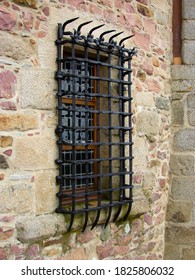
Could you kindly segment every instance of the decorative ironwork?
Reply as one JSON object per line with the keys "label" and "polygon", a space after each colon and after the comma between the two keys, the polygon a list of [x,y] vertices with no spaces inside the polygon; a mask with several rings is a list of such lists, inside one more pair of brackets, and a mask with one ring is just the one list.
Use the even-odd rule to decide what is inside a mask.
{"label": "decorative ironwork", "polygon": [[81,29],[93,21],[84,22],[72,31],[67,30],[66,26],[79,18],[74,18],[58,25],[58,37],[56,41],[58,53],[57,60],[58,68],[56,76],[58,83],[58,125],[56,131],[59,136],[58,144],[59,148],[59,158],[55,161],[59,166],[59,174],[56,178],[60,188],[57,196],[59,200],[59,205],[56,212],[68,214],[71,216],[69,230],[73,224],[75,215],[83,213],[85,218],[83,226],[83,232],[88,224],[90,210],[96,212],[96,217],[92,224],[92,229],[97,225],[101,214],[101,210],[107,209],[106,227],[114,210],[114,222],[120,216],[123,205],[128,205],[124,218],[128,217],[132,204],[132,176],[133,172],[132,167],[132,128],[131,119],[132,115],[131,108],[131,61],[136,52],[134,48],[125,48],[124,41],[133,36],[124,37],[118,44],[114,39],[123,32],[118,32],[105,41],[105,36],[116,31],[110,30],[104,32],[96,39],[93,34],[96,30],[102,28],[103,24],[92,28],[86,36],[81,34]]}

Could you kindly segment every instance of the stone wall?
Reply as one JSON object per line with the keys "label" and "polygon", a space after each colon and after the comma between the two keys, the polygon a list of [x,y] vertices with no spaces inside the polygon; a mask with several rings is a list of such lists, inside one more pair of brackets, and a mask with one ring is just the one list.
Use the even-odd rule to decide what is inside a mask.
{"label": "stone wall", "polygon": [[172,175],[172,184],[167,213],[166,244],[165,257],[167,259],[195,259],[195,181],[195,116],[194,112],[195,108],[195,50],[194,45],[195,33],[193,27],[195,23],[195,2],[192,0],[185,0],[183,3],[183,32],[182,36],[183,40],[183,65],[172,65],[172,121],[172,153],[170,163],[170,168]]}
{"label": "stone wall", "polygon": [[[95,0],[91,1],[85,0],[18,0],[8,1],[0,0],[0,80],[0,233],[0,259],[162,259],[164,251],[165,214],[169,185],[168,179],[170,151],[169,147],[170,131],[170,93],[171,31],[171,0]],[[119,32],[124,31],[123,36],[136,34],[126,45],[137,47],[138,54],[133,61],[133,115],[134,161],[134,202],[132,212],[127,222],[110,223],[105,230],[101,224],[91,231],[89,226],[85,232],[81,234],[82,217],[78,217],[71,232],[67,232],[69,216],[54,213],[57,205],[56,193],[59,189],[55,182],[55,177],[58,171],[54,161],[57,157],[56,137],[54,132],[57,124],[56,97],[57,86],[54,77],[56,69],[56,47],[54,43],[56,39],[57,24],[78,15],[81,23],[92,18],[94,26],[105,23],[104,30],[115,29]],[[102,213],[101,222],[106,214]]]}

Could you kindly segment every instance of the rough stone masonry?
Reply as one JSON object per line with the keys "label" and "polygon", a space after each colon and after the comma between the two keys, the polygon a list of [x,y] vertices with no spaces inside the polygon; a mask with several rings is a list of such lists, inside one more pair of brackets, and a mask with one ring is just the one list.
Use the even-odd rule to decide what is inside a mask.
{"label": "rough stone masonry", "polygon": [[[165,214],[170,186],[169,175],[171,113],[170,109],[171,91],[171,61],[172,57],[171,40],[171,26],[172,0],[148,0],[56,0],[52,1],[44,0],[18,0],[10,1],[0,0],[0,7],[0,169],[0,259],[139,259],[163,259],[165,245],[164,241],[165,229]],[[54,43],[56,39],[57,24],[79,15],[81,22],[92,19],[94,26],[105,23],[105,27],[101,30],[116,29],[124,32],[123,36],[136,35],[126,44],[137,48],[138,54],[133,61],[133,76],[132,80],[133,108],[134,172],[134,201],[131,215],[126,222],[110,223],[105,230],[101,224],[91,231],[90,227],[82,234],[80,227],[83,217],[78,217],[72,232],[67,232],[68,216],[54,213],[57,203],[56,194],[58,190],[55,180],[57,169],[55,162],[57,151],[55,131],[57,122],[56,103],[56,94],[57,86],[54,78],[56,69],[56,47]],[[191,93],[188,97],[187,111],[191,124],[194,122],[192,113],[193,107],[193,80],[187,80],[182,84],[178,81],[174,82],[181,85],[182,91],[191,88]],[[184,147],[182,133],[188,133],[193,139],[193,125],[190,129],[178,131],[181,135],[175,134],[178,140],[174,142],[178,147],[180,157]],[[180,159],[183,172],[192,172],[193,158],[186,153],[186,158]],[[180,113],[178,117],[182,118],[183,109],[182,105],[183,99],[179,98],[174,101]],[[189,216],[186,208],[185,220]],[[189,145],[193,145],[193,140],[189,140]],[[106,214],[102,213],[101,222]]]}

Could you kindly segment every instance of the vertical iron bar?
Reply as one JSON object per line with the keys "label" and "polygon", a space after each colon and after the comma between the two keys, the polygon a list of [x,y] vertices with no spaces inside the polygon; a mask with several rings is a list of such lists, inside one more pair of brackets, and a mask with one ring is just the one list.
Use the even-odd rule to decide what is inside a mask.
{"label": "vertical iron bar", "polygon": [[[109,128],[108,131],[109,153],[108,158],[109,156],[109,174],[113,173],[112,172],[112,161],[110,160],[112,157],[112,121],[112,117],[111,110],[112,112],[111,97],[111,59],[111,52],[108,52],[108,65],[109,63],[108,70],[108,83],[107,81],[108,87],[107,91],[108,99],[108,112],[109,110],[108,117],[109,118],[108,123]],[[113,198],[112,185],[112,175],[109,175],[109,197],[110,205],[112,205]],[[108,216],[105,223],[105,227],[107,226],[110,220],[111,215],[112,211],[112,206],[110,206]]]}

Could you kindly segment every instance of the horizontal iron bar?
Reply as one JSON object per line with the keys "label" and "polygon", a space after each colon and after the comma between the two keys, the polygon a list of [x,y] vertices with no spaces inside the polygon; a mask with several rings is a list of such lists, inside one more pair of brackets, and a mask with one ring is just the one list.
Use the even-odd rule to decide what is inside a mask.
{"label": "horizontal iron bar", "polygon": [[132,100],[132,97],[122,96],[108,95],[100,93],[88,93],[80,94],[72,92],[71,91],[67,92],[66,91],[65,95],[63,90],[61,94],[60,92],[60,96],[65,97],[67,95],[79,96],[86,97],[84,96],[91,97],[95,97],[108,98],[115,99],[119,100],[128,101]]}
{"label": "horizontal iron bar", "polygon": [[113,173],[105,173],[89,175],[80,176],[76,175],[77,176],[71,176],[63,175],[62,178],[66,179],[70,179],[74,180],[79,179],[84,179],[89,178],[87,179],[97,178],[108,177],[117,176],[119,177],[121,175],[132,175],[133,173],[134,172],[126,171],[127,170]]}
{"label": "horizontal iron bar", "polygon": [[62,143],[66,145],[64,146],[69,146],[73,147],[82,146],[84,147],[89,146],[115,146],[115,145],[117,146],[120,145],[118,146],[122,145],[126,146],[133,145],[133,142],[110,142],[112,143],[108,142],[101,142],[85,143],[72,143],[64,142]]}
{"label": "horizontal iron bar", "polygon": [[64,163],[77,164],[88,162],[90,163],[90,162],[94,163],[93,162],[111,161],[116,160],[131,160],[133,159],[132,155],[131,157],[119,157],[103,158],[99,158],[101,159],[96,158],[92,159],[80,160],[63,160]]}

